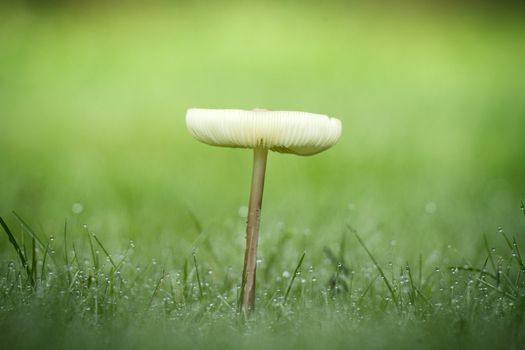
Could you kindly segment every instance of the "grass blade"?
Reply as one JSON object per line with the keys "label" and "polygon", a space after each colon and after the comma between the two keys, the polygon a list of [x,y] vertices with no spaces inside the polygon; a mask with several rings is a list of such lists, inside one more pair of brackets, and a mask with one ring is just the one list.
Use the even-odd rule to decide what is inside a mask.
{"label": "grass blade", "polygon": [[184,262],[182,270],[182,274],[183,296],[185,302],[189,297],[189,287],[188,281],[189,277],[188,264],[188,259],[185,259]]}
{"label": "grass blade", "polygon": [[391,295],[392,299],[394,302],[396,306],[396,308],[399,308],[398,301],[397,297],[394,291],[383,270],[369,250],[364,243],[358,234],[354,230],[354,234],[359,242],[370,258],[380,274],[380,275],[384,282]]}
{"label": "grass blade", "polygon": [[65,266],[67,266],[69,265],[67,247],[67,217],[64,222],[64,252]]}
{"label": "grass blade", "polygon": [[196,273],[196,276],[198,284],[199,293],[201,300],[203,297],[203,291],[201,283],[199,271],[197,261],[195,254],[193,254],[194,265]]}
{"label": "grass blade", "polygon": [[477,281],[484,285],[505,296],[509,298],[514,301],[516,301],[516,297],[513,295],[498,288],[487,282],[483,280],[478,278]]}
{"label": "grass blade", "polygon": [[512,242],[514,254],[514,256],[519,264],[522,270],[525,270],[525,266],[520,252],[519,247],[516,241],[515,237],[513,237],[513,242]]}
{"label": "grass blade", "polygon": [[498,277],[495,275],[485,270],[485,267],[487,263],[488,259],[488,256],[486,260],[485,259],[484,267],[480,269],[481,268],[477,268],[469,266],[451,266],[447,268],[450,270],[457,270],[480,273],[480,277],[485,275],[490,277],[497,281]]}
{"label": "grass blade", "polygon": [[504,238],[510,250],[513,257],[517,262],[520,266],[522,270],[525,270],[525,265],[522,260],[521,255],[519,252],[515,239],[513,239],[514,244],[513,244],[503,230],[499,229],[500,232]]}
{"label": "grass blade", "polygon": [[303,252],[303,253],[294,271],[293,275],[292,275],[288,286],[283,300],[283,305],[285,304],[287,300],[292,287],[301,266],[305,257],[306,252]]}
{"label": "grass blade", "polygon": [[42,249],[46,248],[42,240],[40,240],[40,239],[26,222],[14,211],[12,213],[21,224],[26,231],[30,236],[36,240]]}
{"label": "grass blade", "polygon": [[10,242],[13,246],[18,255],[23,267],[26,271],[28,277],[30,281],[31,285],[34,285],[34,281],[32,279],[32,275],[26,259],[25,256],[9,228],[1,216],[0,218],[0,224],[6,233],[8,237]]}
{"label": "grass blade", "polygon": [[161,276],[157,282],[151,297],[146,309],[147,310],[149,310],[150,309],[154,299],[158,292],[160,288],[160,286],[163,281],[165,277],[165,271],[163,267]]}
{"label": "grass blade", "polygon": [[95,240],[102,250],[110,262],[115,269],[116,271],[117,266],[113,260],[111,256],[105,248],[101,242],[95,234],[92,235]]}
{"label": "grass blade", "polygon": [[36,242],[34,236],[32,239],[32,251],[31,270],[33,284],[33,288],[35,286],[34,283],[36,282],[37,278],[37,261],[36,246]]}
{"label": "grass blade", "polygon": [[419,289],[421,289],[422,281],[422,255],[420,252],[419,257],[419,262],[418,279],[418,283]]}
{"label": "grass blade", "polygon": [[376,275],[368,284],[356,302],[357,305],[360,305],[361,303],[361,302],[371,288],[372,286],[380,275]]}
{"label": "grass blade", "polygon": [[91,237],[91,235],[87,226],[87,225],[83,227],[85,227],[86,233],[88,237],[88,241],[89,243],[90,249],[92,256],[93,263],[96,270],[98,270],[98,259],[96,254],[94,248]]}
{"label": "grass blade", "polygon": [[416,292],[416,288],[412,275],[411,269],[409,264],[407,261],[405,270],[407,271],[410,284],[411,290],[410,296],[412,304],[415,304],[416,297],[417,293]]}
{"label": "grass blade", "polygon": [[489,247],[487,236],[484,233],[483,236],[485,248],[488,254],[489,260],[494,271],[495,271],[496,274],[498,270],[497,270],[492,253],[492,251]]}
{"label": "grass blade", "polygon": [[42,266],[40,274],[40,282],[43,283],[41,282],[45,279],[44,276],[46,263],[49,247],[49,241],[46,245],[43,256]]}

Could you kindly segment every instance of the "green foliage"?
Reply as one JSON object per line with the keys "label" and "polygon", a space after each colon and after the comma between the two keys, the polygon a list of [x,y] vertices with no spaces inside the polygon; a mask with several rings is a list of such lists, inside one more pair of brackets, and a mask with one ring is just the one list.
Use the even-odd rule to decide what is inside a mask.
{"label": "green foliage", "polygon": [[[167,345],[184,348],[197,338],[199,346],[208,346],[218,341],[227,347],[241,348],[247,343],[256,347],[258,342],[273,338],[276,344],[290,346],[298,341],[306,348],[315,348],[323,341],[327,347],[337,347],[341,344],[357,344],[355,337],[365,342],[360,347],[371,348],[379,346],[374,339],[366,339],[368,327],[378,325],[385,328],[377,335],[399,346],[414,346],[419,338],[430,348],[447,343],[463,342],[467,347],[490,347],[497,342],[500,346],[513,347],[524,339],[523,322],[525,295],[525,279],[518,245],[512,244],[502,251],[488,249],[483,264],[445,267],[419,266],[425,272],[415,281],[409,265],[389,265],[389,271],[383,268],[355,231],[356,240],[349,244],[360,244],[370,259],[348,267],[337,264],[335,277],[330,277],[332,271],[311,266],[304,272],[305,252],[301,256],[292,274],[285,273],[281,279],[279,270],[273,269],[268,273],[278,278],[259,285],[256,313],[246,321],[236,307],[239,296],[239,277],[218,265],[202,275],[194,253],[193,266],[190,270],[186,259],[182,266],[160,266],[155,260],[145,266],[131,259],[136,246],[129,244],[117,265],[99,239],[95,239],[107,258],[99,259],[99,251],[84,257],[64,241],[60,243],[50,239],[43,242],[46,247],[52,246],[52,256],[59,248],[70,254],[70,263],[56,259],[46,260],[48,249],[42,253],[35,249],[32,262],[28,262],[18,244],[13,243],[14,250],[20,258],[20,263],[6,262],[1,266],[0,284],[1,326],[4,331],[1,343],[19,347],[32,347],[33,342],[43,340],[58,348],[77,346],[89,338],[89,348],[111,345],[117,348],[138,347],[145,342],[151,342],[152,347],[161,348]],[[16,242],[10,228],[0,220],[9,239]],[[37,276],[35,268],[40,265],[45,266],[48,274]],[[339,256],[344,261],[350,257],[348,251],[342,250]],[[111,342],[114,337],[128,339],[118,343]],[[23,339],[18,336],[26,331],[32,335]],[[339,288],[341,284],[350,282],[351,287]],[[501,239],[507,242],[507,238],[502,232]],[[55,337],[69,341],[60,343]]]}

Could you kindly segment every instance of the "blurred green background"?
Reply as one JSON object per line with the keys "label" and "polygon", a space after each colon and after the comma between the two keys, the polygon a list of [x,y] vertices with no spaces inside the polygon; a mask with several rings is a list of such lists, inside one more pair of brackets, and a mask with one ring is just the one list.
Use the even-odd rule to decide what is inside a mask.
{"label": "blurred green background", "polygon": [[[349,224],[359,232],[382,262],[414,260],[422,253],[427,265],[440,263],[445,259],[478,258],[484,233],[495,242],[498,225],[511,235],[524,232],[519,202],[525,198],[525,24],[521,9],[501,6],[397,5],[375,2],[366,6],[339,2],[222,2],[84,3],[73,6],[61,1],[42,6],[37,3],[0,5],[0,215],[20,233],[13,209],[42,236],[61,235],[64,219],[68,218],[71,237],[85,237],[81,225],[86,224],[114,251],[135,240],[138,259],[178,263],[196,248],[205,264],[217,263],[241,268],[252,152],[210,147],[191,139],[184,122],[186,108],[261,108],[318,112],[342,119],[344,131],[338,144],[326,152],[309,158],[272,153],[269,158],[260,240],[261,265],[276,248],[285,252],[281,263],[288,267],[306,249],[308,263],[323,263],[323,247],[337,247]],[[347,241],[351,259],[362,252],[355,241]],[[14,257],[4,236],[0,243],[3,257]]]}

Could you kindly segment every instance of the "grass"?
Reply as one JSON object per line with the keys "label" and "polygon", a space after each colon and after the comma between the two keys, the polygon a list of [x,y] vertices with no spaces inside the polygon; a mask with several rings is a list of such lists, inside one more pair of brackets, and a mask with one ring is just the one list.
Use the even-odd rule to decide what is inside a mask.
{"label": "grass", "polygon": [[[380,8],[305,3],[246,3],[166,4],[155,7],[113,6],[42,9],[5,7],[0,14],[0,218],[0,320],[2,348],[92,348],[197,347],[254,348],[369,348],[518,347],[523,341],[523,245],[525,178],[523,139],[525,104],[524,27],[520,13]],[[305,110],[338,116],[345,126],[340,142],[327,152],[308,158],[270,153],[261,228],[256,315],[245,323],[237,312],[251,156],[247,151],[208,147],[192,139],[184,127],[184,113],[187,107],[231,107]]]}
{"label": "grass", "polygon": [[[79,255],[72,242],[67,246],[52,239],[43,240],[46,247],[54,247],[41,252],[37,247],[29,258],[25,246],[21,246],[4,220],[0,221],[20,261],[4,262],[0,282],[2,313],[3,344],[24,348],[33,346],[42,341],[52,348],[65,348],[73,345],[91,348],[108,346],[140,348],[146,343],[156,348],[218,345],[239,348],[250,346],[257,348],[271,344],[312,348],[324,345],[337,347],[352,344],[357,345],[375,329],[384,339],[380,341],[367,338],[365,347],[376,348],[395,341],[398,346],[440,347],[444,344],[464,344],[469,347],[516,347],[524,338],[523,316],[525,304],[525,284],[523,262],[517,244],[500,251],[488,249],[483,264],[444,267],[422,266],[419,279],[414,279],[409,264],[382,267],[360,237],[355,233],[355,244],[360,244],[370,260],[351,267],[346,274],[340,273],[342,266],[338,263],[334,282],[330,270],[316,271],[318,267],[301,268],[305,259],[305,252],[300,258],[292,274],[287,273],[273,282],[259,284],[257,313],[246,321],[236,307],[239,296],[239,278],[227,269],[202,274],[195,253],[191,270],[186,262],[181,266],[160,266],[155,260],[145,266],[132,261],[134,246],[126,247],[117,265],[99,238],[95,240],[105,257],[93,246],[91,233],[85,239],[93,250],[89,256]],[[350,278],[352,288],[338,288]],[[342,251],[340,257],[348,259],[348,251]],[[272,270],[270,274],[279,277],[279,271]],[[508,241],[502,232],[500,239]]]}

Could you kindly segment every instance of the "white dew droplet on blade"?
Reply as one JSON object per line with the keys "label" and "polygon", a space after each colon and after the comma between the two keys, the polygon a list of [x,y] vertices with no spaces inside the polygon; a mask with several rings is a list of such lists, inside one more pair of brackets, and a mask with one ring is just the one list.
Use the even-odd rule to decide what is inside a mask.
{"label": "white dew droplet on blade", "polygon": [[76,214],[80,214],[83,210],[84,208],[82,204],[80,203],[74,203],[71,208],[72,212]]}
{"label": "white dew droplet on blade", "polygon": [[282,275],[283,278],[289,278],[291,275],[289,271],[284,271]]}

